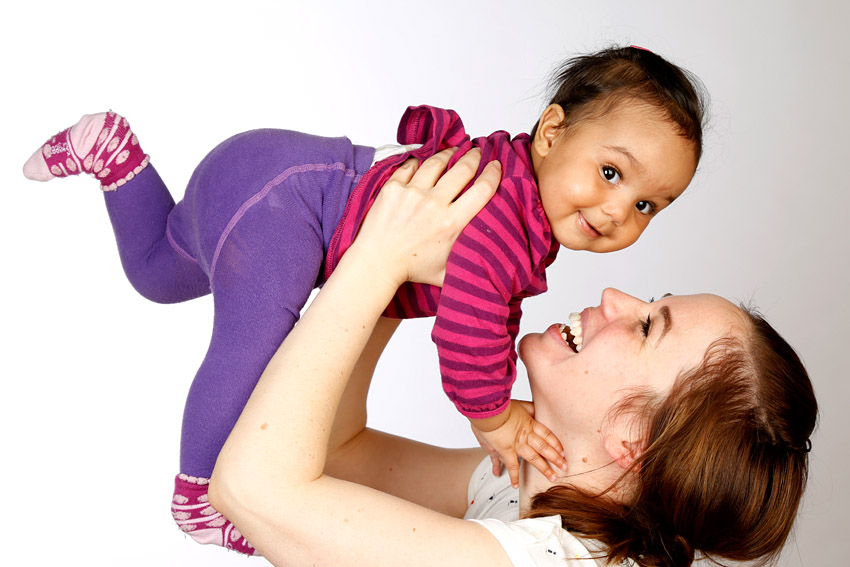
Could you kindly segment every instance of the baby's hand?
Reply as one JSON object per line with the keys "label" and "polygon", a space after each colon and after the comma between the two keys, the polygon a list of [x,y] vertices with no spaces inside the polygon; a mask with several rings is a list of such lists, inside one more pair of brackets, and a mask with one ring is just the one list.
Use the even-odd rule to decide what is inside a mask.
{"label": "baby's hand", "polygon": [[481,446],[490,453],[494,475],[499,476],[502,463],[507,468],[512,486],[519,487],[519,457],[523,458],[553,482],[558,478],[549,462],[566,471],[566,461],[563,455],[563,448],[559,440],[548,428],[533,419],[533,404],[512,399],[509,406],[501,415],[482,420],[471,420],[473,431]]}

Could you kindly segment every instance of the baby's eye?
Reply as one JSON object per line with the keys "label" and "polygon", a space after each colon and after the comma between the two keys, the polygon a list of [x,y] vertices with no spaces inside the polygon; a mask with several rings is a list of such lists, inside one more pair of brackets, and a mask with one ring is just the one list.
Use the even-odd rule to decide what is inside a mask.
{"label": "baby's eye", "polygon": [[606,165],[602,167],[602,173],[604,178],[608,181],[614,184],[619,183],[621,178],[621,175],[617,169],[612,166]]}
{"label": "baby's eye", "polygon": [[655,211],[655,206],[651,202],[647,201],[639,201],[636,205],[637,210],[641,213],[647,215],[653,214]]}

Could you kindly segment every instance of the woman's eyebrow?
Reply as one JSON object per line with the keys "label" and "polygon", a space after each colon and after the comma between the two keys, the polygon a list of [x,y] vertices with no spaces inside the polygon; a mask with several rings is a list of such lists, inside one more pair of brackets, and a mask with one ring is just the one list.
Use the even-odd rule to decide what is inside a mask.
{"label": "woman's eyebrow", "polygon": [[660,344],[664,337],[668,332],[672,328],[673,324],[671,313],[669,307],[665,305],[658,310],[664,320],[664,324],[662,332],[656,344],[656,348]]}

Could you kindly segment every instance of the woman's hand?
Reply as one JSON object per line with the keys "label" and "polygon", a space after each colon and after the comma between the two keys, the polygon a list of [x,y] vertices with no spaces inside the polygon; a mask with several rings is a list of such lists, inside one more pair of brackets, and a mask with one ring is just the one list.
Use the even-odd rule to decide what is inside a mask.
{"label": "woman's hand", "polygon": [[354,243],[346,254],[356,253],[381,262],[382,266],[374,275],[392,278],[396,288],[407,280],[441,286],[445,275],[446,262],[452,245],[462,230],[494,194],[500,182],[501,166],[495,161],[488,164],[474,184],[462,196],[457,196],[474,176],[480,161],[480,149],[470,150],[447,171],[446,167],[455,150],[443,150],[418,166],[415,159],[410,159],[395,172],[384,186],[366,217]]}

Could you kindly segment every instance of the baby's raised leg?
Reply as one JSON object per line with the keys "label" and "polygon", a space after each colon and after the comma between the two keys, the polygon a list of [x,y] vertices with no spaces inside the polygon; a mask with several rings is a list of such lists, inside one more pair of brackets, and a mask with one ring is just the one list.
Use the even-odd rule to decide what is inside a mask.
{"label": "baby's raised leg", "polygon": [[[373,149],[352,146],[348,140],[314,137],[290,132],[266,130],[244,133],[217,147],[199,167],[187,191],[187,199],[176,205],[152,165],[145,166],[120,185],[117,180],[101,179],[119,189],[104,195],[126,274],[137,290],[148,298],[162,302],[179,301],[213,291],[215,311],[213,335],[207,355],[192,384],[184,413],[180,474],[176,477],[172,513],[180,528],[198,542],[216,544],[250,554],[255,550],[207,501],[207,483],[220,450],[269,359],[294,324],[319,276],[326,248],[351,189],[370,165]],[[30,178],[45,179],[83,171],[90,153],[93,164],[101,146],[110,147],[109,135],[101,141],[102,131],[113,132],[104,116],[102,125],[84,117],[80,125],[56,136],[26,164],[25,171]],[[62,164],[46,162],[53,154],[65,156]],[[230,209],[233,200],[244,205]]]}
{"label": "baby's raised leg", "polygon": [[165,184],[149,161],[149,157],[142,149],[126,118],[111,112],[83,116],[79,122],[52,137],[28,159],[23,169],[26,177],[40,181],[84,173],[93,175],[101,184],[123,267],[130,282],[138,292],[147,298],[160,303],[170,303],[188,300],[209,293],[209,279],[196,261],[168,237],[168,220],[175,203]]}
{"label": "baby's raised leg", "polygon": [[128,280],[137,292],[147,299],[159,303],[177,303],[210,294],[209,277],[196,259],[194,250],[187,251],[179,246],[173,237],[169,220],[176,212],[174,201],[153,165],[149,165],[132,180],[117,190],[104,193],[104,198],[116,241],[123,269]]}

